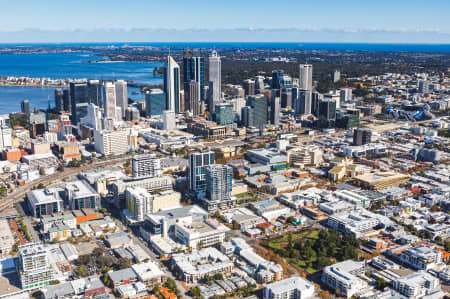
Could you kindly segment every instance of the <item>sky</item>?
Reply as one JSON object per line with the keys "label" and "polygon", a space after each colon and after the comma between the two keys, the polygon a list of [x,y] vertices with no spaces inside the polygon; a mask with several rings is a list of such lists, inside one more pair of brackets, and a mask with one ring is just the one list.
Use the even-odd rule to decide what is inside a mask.
{"label": "sky", "polygon": [[[59,42],[76,41],[116,41],[243,41],[291,41],[336,42],[341,40],[347,42],[405,42],[450,43],[450,0],[318,0],[314,1],[288,0],[166,0],[162,1],[148,0],[78,0],[74,1],[34,0],[0,0],[0,42],[51,41]],[[276,30],[278,34],[262,34],[271,30]]]}

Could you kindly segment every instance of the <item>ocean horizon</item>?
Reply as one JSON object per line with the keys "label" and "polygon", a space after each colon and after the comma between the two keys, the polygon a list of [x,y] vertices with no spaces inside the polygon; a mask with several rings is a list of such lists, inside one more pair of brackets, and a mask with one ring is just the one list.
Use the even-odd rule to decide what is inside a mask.
{"label": "ocean horizon", "polygon": [[446,53],[450,52],[450,43],[337,43],[315,42],[133,42],[100,42],[96,43],[91,42],[87,43],[0,43],[0,47],[24,47],[28,46],[47,47],[69,47],[110,46],[115,46],[120,47],[125,45],[136,46],[170,47],[217,48],[267,48],[290,49],[319,50],[354,51],[396,52],[429,52]]}

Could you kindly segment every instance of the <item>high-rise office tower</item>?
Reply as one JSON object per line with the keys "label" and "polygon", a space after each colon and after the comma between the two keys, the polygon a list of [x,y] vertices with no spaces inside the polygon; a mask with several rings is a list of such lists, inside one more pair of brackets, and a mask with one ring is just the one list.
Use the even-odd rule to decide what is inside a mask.
{"label": "high-rise office tower", "polygon": [[256,76],[255,79],[255,92],[260,93],[263,91],[265,86],[264,81],[264,77],[262,76]]}
{"label": "high-rise office tower", "polygon": [[71,102],[70,91],[69,89],[65,89],[64,91],[63,89],[63,110],[70,113],[71,111]]}
{"label": "high-rise office tower", "polygon": [[272,81],[271,88],[274,89],[279,89],[281,88],[280,81],[281,79],[284,75],[284,71],[282,70],[276,70],[272,71]]}
{"label": "high-rise office tower", "polygon": [[290,76],[286,75],[283,75],[280,79],[280,88],[293,88],[293,80]]}
{"label": "high-rise office tower", "polygon": [[176,116],[174,111],[170,110],[166,110],[164,111],[163,112],[163,118],[162,116],[163,122],[163,130],[175,130],[176,128]]}
{"label": "high-rise office tower", "polygon": [[138,121],[140,117],[140,113],[138,108],[131,106],[126,109],[125,121]]}
{"label": "high-rise office tower", "polygon": [[323,99],[323,95],[317,92],[312,92],[311,103],[311,113],[317,117],[319,116],[319,104],[322,99]]}
{"label": "high-rise office tower", "polygon": [[115,82],[116,94],[116,106],[120,108],[121,110],[121,117],[124,118],[125,116],[125,112],[128,106],[128,105],[127,82],[123,80],[118,80]]}
{"label": "high-rise office tower", "polygon": [[152,90],[146,92],[145,97],[145,107],[146,111],[145,115],[149,118],[155,115],[162,115],[164,110],[166,110],[166,94],[160,89],[150,89]]}
{"label": "high-rise office tower", "polygon": [[30,105],[29,100],[22,100],[21,103],[21,112],[27,115],[31,114],[30,113]]}
{"label": "high-rise office tower", "polygon": [[234,119],[233,107],[232,103],[220,103],[215,106],[215,120],[218,125],[228,125],[233,123]]}
{"label": "high-rise office tower", "polygon": [[104,89],[104,117],[107,118],[111,118],[117,121],[116,116],[116,88],[114,83],[112,82],[105,82]]}
{"label": "high-rise office tower", "polygon": [[419,87],[419,93],[428,93],[430,90],[429,85],[430,87],[430,82],[426,80],[420,80],[418,85]]}
{"label": "high-rise office tower", "polygon": [[190,193],[198,198],[204,198],[206,190],[206,167],[210,165],[214,164],[214,152],[210,151],[200,152],[193,153],[189,155],[189,172],[188,176],[189,188]]}
{"label": "high-rise office tower", "polygon": [[313,66],[309,64],[300,64],[299,69],[300,67],[299,80],[299,88],[303,90],[307,90],[312,91],[312,78]]}
{"label": "high-rise office tower", "polygon": [[58,113],[64,111],[64,106],[63,93],[62,89],[58,88],[54,90],[54,94],[55,104],[56,110]]}
{"label": "high-rise office tower", "polygon": [[155,158],[154,155],[142,155],[133,157],[132,162],[132,174],[133,178],[156,177],[161,175],[161,166],[160,159]]}
{"label": "high-rise office tower", "polygon": [[250,96],[255,95],[255,81],[250,79],[245,79],[243,83],[243,87],[245,91],[245,95]]}
{"label": "high-rise office tower", "polygon": [[185,110],[190,112],[195,116],[197,116],[201,114],[201,107],[200,88],[200,84],[197,82],[193,80],[184,83],[184,88],[185,106]]}
{"label": "high-rise office tower", "polygon": [[200,84],[200,97],[201,101],[205,101],[205,79],[204,62],[204,58],[200,57],[183,57],[183,68],[184,82],[189,82],[193,80]]}
{"label": "high-rise office tower", "polygon": [[300,90],[299,97],[299,103],[300,105],[299,110],[299,114],[304,115],[306,115],[311,114],[312,98],[312,92],[309,90]]}
{"label": "high-rise office tower", "polygon": [[342,88],[340,91],[340,103],[344,103],[352,100],[352,89],[350,88]]}
{"label": "high-rise office tower", "polygon": [[362,145],[366,144],[371,143],[372,135],[372,131],[369,129],[362,128],[358,128],[353,131],[353,145],[359,146]]}
{"label": "high-rise office tower", "polygon": [[80,83],[72,82],[70,84],[70,98],[72,118],[72,122],[75,126],[79,122],[81,118],[85,117],[87,113],[88,95],[88,86],[87,82]]}
{"label": "high-rise office tower", "polygon": [[249,104],[253,109],[253,120],[254,126],[258,128],[262,128],[266,126],[267,124],[268,106],[268,102],[265,96],[261,94],[257,94],[259,95],[249,96],[248,99]]}
{"label": "high-rise office tower", "polygon": [[209,105],[212,105],[213,107],[209,107],[211,113],[215,110],[214,105],[220,102],[221,98],[221,59],[219,55],[218,55],[216,51],[212,51],[211,55],[209,57],[209,83],[210,81],[209,88],[211,89],[210,96]]}
{"label": "high-rise office tower", "polygon": [[232,185],[232,168],[229,166],[221,164],[213,164],[205,167],[206,173],[206,198],[211,201],[226,201],[231,199]]}
{"label": "high-rise office tower", "polygon": [[102,87],[99,80],[89,80],[88,83],[88,98],[89,98],[88,102],[100,107],[102,106]]}
{"label": "high-rise office tower", "polygon": [[335,127],[336,115],[336,101],[332,99],[324,99],[319,102],[319,126],[322,128],[333,128]]}
{"label": "high-rise office tower", "polygon": [[249,106],[244,106],[246,107],[242,107],[241,112],[241,121],[242,125],[246,127],[250,127],[254,126],[254,115],[253,108]]}
{"label": "high-rise office tower", "polygon": [[18,270],[20,277],[21,289],[37,289],[49,284],[54,278],[55,273],[49,259],[49,252],[44,247],[43,243],[27,243],[29,244],[22,245],[18,247]]}
{"label": "high-rise office tower", "polygon": [[270,120],[271,124],[275,126],[279,126],[280,116],[280,98],[275,96],[276,97],[272,97],[270,105],[271,109],[270,110]]}
{"label": "high-rise office tower", "polygon": [[334,83],[338,82],[339,80],[340,82],[341,74],[339,70],[336,70],[331,73],[331,78]]}
{"label": "high-rise office tower", "polygon": [[101,130],[102,128],[102,116],[99,107],[92,103],[88,103],[87,115],[79,121],[81,124],[94,129],[97,130]]}
{"label": "high-rise office tower", "polygon": [[290,88],[283,88],[280,90],[281,102],[281,108],[285,108],[290,109],[293,107],[293,102],[292,89]]}
{"label": "high-rise office tower", "polygon": [[168,55],[167,60],[165,73],[164,80],[164,88],[166,95],[166,110],[175,111],[173,112],[180,113],[180,67],[172,57]]}

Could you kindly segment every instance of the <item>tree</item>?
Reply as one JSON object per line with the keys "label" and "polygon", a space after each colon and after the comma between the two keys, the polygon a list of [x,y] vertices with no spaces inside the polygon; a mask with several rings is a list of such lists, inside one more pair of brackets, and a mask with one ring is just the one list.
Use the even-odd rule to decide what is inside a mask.
{"label": "tree", "polygon": [[319,297],[322,299],[332,299],[332,295],[327,291],[322,291],[319,293]]}
{"label": "tree", "polygon": [[201,296],[201,291],[199,287],[197,286],[193,286],[189,291],[189,295],[192,297],[197,298]]}
{"label": "tree", "polygon": [[223,274],[219,273],[217,273],[213,276],[214,280],[223,280]]}
{"label": "tree", "polygon": [[44,189],[45,187],[46,186],[42,183],[39,183],[37,187],[37,189]]}
{"label": "tree", "polygon": [[75,272],[78,276],[85,277],[89,275],[89,272],[86,266],[85,265],[81,265],[75,268]]}
{"label": "tree", "polygon": [[387,282],[382,278],[378,278],[376,281],[376,288],[379,290],[384,290],[387,285]]}
{"label": "tree", "polygon": [[175,280],[169,277],[167,280],[166,284],[167,288],[169,288],[170,291],[176,293],[178,289],[177,288]]}

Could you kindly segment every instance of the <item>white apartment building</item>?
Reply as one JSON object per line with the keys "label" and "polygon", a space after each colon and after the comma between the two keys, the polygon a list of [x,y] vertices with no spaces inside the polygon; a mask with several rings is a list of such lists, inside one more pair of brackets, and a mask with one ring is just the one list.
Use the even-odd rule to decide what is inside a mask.
{"label": "white apartment building", "polygon": [[218,273],[228,273],[234,270],[234,263],[229,258],[213,247],[209,248],[205,248],[190,254],[179,253],[172,256],[173,264],[183,277],[183,280],[188,283],[196,283],[208,274],[211,277]]}
{"label": "white apartment building", "polygon": [[364,209],[358,209],[351,212],[347,212],[335,214],[331,215],[328,220],[327,224],[334,229],[340,231],[344,233],[354,234],[357,238],[366,233],[370,232],[376,226],[381,223],[387,224],[392,222],[386,217],[378,214],[376,214]]}
{"label": "white apartment building", "polygon": [[113,155],[119,155],[124,154],[128,152],[130,143],[129,140],[129,132],[126,130],[116,130],[114,131],[94,131],[95,150],[100,153],[106,156]]}
{"label": "white apartment building", "polygon": [[146,189],[139,187],[132,188],[127,188],[125,192],[126,204],[128,210],[134,217],[138,221],[144,221],[144,215],[153,211],[152,206],[153,200],[153,196],[149,193],[148,193]]}
{"label": "white apartment building", "polygon": [[45,285],[47,285],[55,278],[55,274],[51,265],[48,252],[44,247],[42,243],[28,243],[28,244],[19,246],[18,251],[18,270],[20,277],[21,289],[33,289],[40,288]]}
{"label": "white apartment building", "polygon": [[215,220],[211,219],[207,219],[204,221],[193,222],[187,223],[177,223],[174,228],[174,234],[177,239],[186,246],[195,249],[212,246],[218,243],[222,243],[225,241],[227,233],[229,233],[230,229]]}
{"label": "white apartment building", "polygon": [[325,267],[322,274],[322,282],[329,286],[331,288],[339,291],[341,296],[349,298],[360,292],[368,287],[367,283],[363,280],[357,277],[357,275],[364,274],[365,268],[365,262],[356,262],[351,260],[347,260],[330,266]]}
{"label": "white apartment building", "polygon": [[[398,278],[392,282],[393,288],[400,293],[405,296],[415,298],[420,298],[424,296],[429,295],[440,292],[440,286],[439,279],[424,271],[419,271],[410,275]],[[442,298],[438,296],[434,298]]]}
{"label": "white apartment building", "polygon": [[403,262],[407,264],[411,267],[418,270],[427,270],[433,267],[437,264],[442,263],[442,252],[427,246],[423,245],[417,245],[419,246],[409,248],[406,250],[400,253],[399,259]]}
{"label": "white apartment building", "polygon": [[154,158],[154,155],[141,155],[133,157],[132,162],[132,174],[133,178],[156,177],[161,175],[161,159]]}
{"label": "white apartment building", "polygon": [[275,282],[267,285],[264,291],[263,299],[304,299],[314,297],[315,289],[313,284],[305,279],[301,277],[292,277],[290,278]]}

